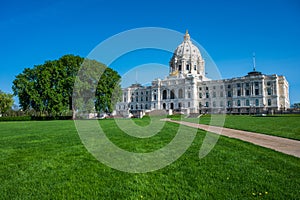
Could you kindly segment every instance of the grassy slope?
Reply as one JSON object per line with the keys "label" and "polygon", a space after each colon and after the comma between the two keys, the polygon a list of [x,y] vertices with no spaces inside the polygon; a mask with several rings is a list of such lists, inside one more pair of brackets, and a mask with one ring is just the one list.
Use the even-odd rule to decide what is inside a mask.
{"label": "grassy slope", "polygon": [[[261,117],[252,116],[244,115],[226,115],[224,127],[261,133],[283,137],[293,139],[300,140],[300,115],[289,115]],[[211,121],[211,115],[202,116],[200,119],[187,118],[182,120],[198,123],[215,125]],[[218,119],[223,120],[224,119],[222,115],[214,115],[214,119],[215,119],[218,126]]]}
{"label": "grassy slope", "polygon": [[[112,169],[95,160],[86,150],[79,139],[72,121],[50,121],[46,122],[6,122],[0,123],[0,182],[1,199],[82,199],[163,199],[167,198],[172,199],[253,199],[257,198],[272,199],[297,199],[300,195],[300,159],[236,140],[221,137],[212,152],[202,160],[198,159],[198,152],[203,140],[205,133],[199,130],[193,144],[183,156],[171,165],[163,169],[154,172],[142,174],[129,174]],[[126,149],[145,151],[159,148],[170,141],[177,129],[178,125],[168,123],[161,133],[148,140],[143,141],[139,139],[135,140],[123,134],[116,128],[113,120],[102,120],[101,124],[112,141]],[[141,120],[137,120],[137,124],[148,123]]]}

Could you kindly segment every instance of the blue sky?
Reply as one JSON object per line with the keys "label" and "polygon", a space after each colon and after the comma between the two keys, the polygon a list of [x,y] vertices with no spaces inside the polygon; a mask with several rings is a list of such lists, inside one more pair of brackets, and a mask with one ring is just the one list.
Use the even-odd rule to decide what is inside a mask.
{"label": "blue sky", "polygon": [[[190,0],[180,1],[165,1],[161,0],[141,1],[136,0],[128,1],[79,1],[73,0],[57,1],[53,0],[47,1],[13,1],[1,2],[0,13],[0,56],[1,60],[0,69],[0,89],[6,92],[11,92],[12,82],[17,74],[21,73],[24,68],[44,63],[44,61],[56,59],[66,54],[72,54],[84,57],[102,41],[125,30],[142,27],[162,27],[172,29],[184,33],[187,28],[192,38],[203,46],[215,62],[224,78],[243,76],[252,69],[252,52],[256,53],[257,70],[267,74],[274,74],[285,75],[290,85],[290,95],[291,103],[300,102],[300,2],[296,0],[276,0],[270,1],[258,0],[244,1],[230,0],[194,1]],[[162,63],[168,64],[170,58],[164,55],[160,57]],[[123,68],[129,67],[128,62]]]}

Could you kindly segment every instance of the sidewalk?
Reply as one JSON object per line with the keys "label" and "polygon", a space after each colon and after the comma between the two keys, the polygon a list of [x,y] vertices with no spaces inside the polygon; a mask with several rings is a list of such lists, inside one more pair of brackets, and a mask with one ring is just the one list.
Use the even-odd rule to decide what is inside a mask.
{"label": "sidewalk", "polygon": [[201,124],[197,124],[189,122],[181,121],[177,121],[169,119],[165,119],[163,120],[167,121],[188,126],[223,135],[232,138],[234,138],[249,142],[260,146],[272,149],[276,151],[280,152],[300,158],[300,141],[273,136],[268,135],[264,134],[250,132],[246,131],[238,130],[227,128],[212,126]]}

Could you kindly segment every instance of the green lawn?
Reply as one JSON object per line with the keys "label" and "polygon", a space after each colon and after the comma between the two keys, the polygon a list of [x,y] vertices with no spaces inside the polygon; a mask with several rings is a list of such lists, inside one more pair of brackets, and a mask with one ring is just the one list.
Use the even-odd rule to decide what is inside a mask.
{"label": "green lawn", "polygon": [[[244,115],[226,115],[225,120],[224,127],[254,132],[267,134],[277,136],[293,139],[300,140],[300,115],[285,115],[269,116],[263,117]],[[204,115],[198,119],[192,118],[184,118],[183,120],[192,122],[196,123],[216,125],[220,124],[225,117],[221,115]],[[211,122],[211,117],[213,116],[215,123]],[[174,119],[178,119],[178,117],[174,117]]]}
{"label": "green lawn", "polygon": [[[204,159],[199,159],[198,152],[206,133],[200,130],[191,146],[185,154],[172,164],[158,171],[141,174],[132,174],[119,171],[110,168],[97,161],[83,146],[76,131],[73,121],[34,121],[30,122],[0,122],[0,150],[1,154],[0,161],[0,199],[285,199],[300,199],[300,159],[237,140],[224,137],[220,137],[214,149]],[[133,151],[142,152],[152,151],[165,145],[173,138],[178,128],[177,124],[167,123],[160,133],[148,139],[136,139],[123,133],[117,128],[113,120],[101,120],[101,125],[111,140],[120,147]],[[143,126],[150,121],[136,119],[136,124]]]}

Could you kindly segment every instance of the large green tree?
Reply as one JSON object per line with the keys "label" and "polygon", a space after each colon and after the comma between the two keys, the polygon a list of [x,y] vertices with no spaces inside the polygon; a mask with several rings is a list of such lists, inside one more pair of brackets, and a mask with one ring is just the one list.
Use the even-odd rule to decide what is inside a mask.
{"label": "large green tree", "polygon": [[14,102],[13,97],[13,95],[12,94],[4,93],[4,92],[0,90],[0,114],[2,115],[6,112],[12,107]]}
{"label": "large green tree", "polygon": [[[57,60],[47,61],[41,65],[37,65],[30,69],[26,68],[21,74],[17,75],[13,83],[13,88],[14,94],[18,96],[20,105],[23,110],[33,110],[39,115],[43,114],[52,116],[59,115],[72,111],[73,113],[81,107],[78,105],[84,105],[88,111],[92,111],[93,109],[99,112],[106,110],[111,111],[116,100],[111,100],[114,91],[120,91],[119,81],[120,77],[117,72],[94,60],[84,59],[78,56],[70,55],[66,55]],[[76,79],[78,88],[82,88],[80,90],[74,91],[74,85]],[[112,91],[111,87],[117,88]],[[93,95],[86,96],[88,93]],[[95,85],[94,88],[90,86]],[[77,103],[74,102],[76,98]],[[81,69],[79,73],[77,72]]]}

